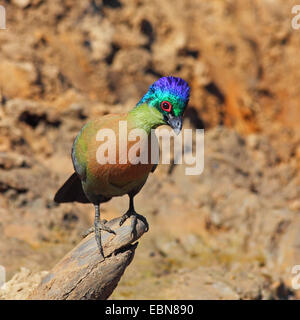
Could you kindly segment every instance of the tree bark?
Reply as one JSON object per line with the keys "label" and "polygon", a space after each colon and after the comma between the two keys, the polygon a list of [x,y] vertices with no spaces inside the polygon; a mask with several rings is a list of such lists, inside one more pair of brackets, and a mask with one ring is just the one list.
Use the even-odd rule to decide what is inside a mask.
{"label": "tree bark", "polygon": [[148,227],[145,217],[139,216],[134,237],[132,239],[130,225],[132,217],[128,219],[120,228],[119,224],[121,217],[108,221],[107,225],[115,231],[116,235],[103,231],[101,233],[105,259],[101,258],[95,239],[94,233],[90,234],[85,238],[59,262],[41,282],[37,288],[29,295],[28,300],[71,300],[94,299],[107,299],[116,287],[127,266],[132,262],[137,245],[136,240],[142,236],[147,231]]}

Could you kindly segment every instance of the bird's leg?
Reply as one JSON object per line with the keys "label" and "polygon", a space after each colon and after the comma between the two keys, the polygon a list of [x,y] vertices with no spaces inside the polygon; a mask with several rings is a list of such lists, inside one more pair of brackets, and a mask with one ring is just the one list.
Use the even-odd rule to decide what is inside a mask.
{"label": "bird's leg", "polygon": [[100,217],[100,205],[98,204],[99,205],[95,205],[95,216],[94,223],[95,237],[100,253],[104,259],[103,247],[102,246],[101,235],[100,224],[101,226]]}
{"label": "bird's leg", "polygon": [[105,258],[104,256],[101,238],[101,230],[106,231],[110,233],[116,234],[115,231],[114,231],[104,224],[103,221],[100,221],[100,206],[99,204],[95,204],[95,215],[94,226],[93,228],[95,232],[95,237],[100,253],[101,254],[103,258]]}
{"label": "bird's leg", "polygon": [[134,196],[130,196],[129,194],[130,201],[129,204],[129,208],[127,212],[122,216],[120,222],[120,226],[122,226],[125,221],[132,216],[133,216],[131,223],[131,236],[134,238],[136,235],[136,230],[137,218],[141,219],[145,224],[146,226],[146,231],[148,231],[148,224],[145,218],[137,213],[136,212],[134,208],[134,202],[133,200]]}

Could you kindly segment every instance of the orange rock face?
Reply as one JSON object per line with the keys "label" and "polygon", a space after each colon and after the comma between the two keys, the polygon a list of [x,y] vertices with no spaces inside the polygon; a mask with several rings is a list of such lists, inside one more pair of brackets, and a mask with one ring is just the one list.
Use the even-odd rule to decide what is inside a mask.
{"label": "orange rock face", "polygon": [[[5,266],[10,279],[21,266],[35,271],[48,270],[79,240],[80,234],[93,222],[93,207],[76,204],[54,205],[53,198],[55,191],[72,172],[70,155],[72,143],[79,130],[89,119],[109,113],[125,112],[132,108],[145,92],[148,86],[160,76],[171,75],[182,77],[191,84],[191,97],[184,128],[205,128],[205,168],[201,176],[185,176],[184,166],[160,166],[137,197],[136,210],[148,218],[151,231],[141,239],[134,261],[125,274],[114,294],[114,298],[249,298],[300,298],[299,292],[292,287],[292,266],[300,264],[299,231],[300,110],[299,106],[300,96],[300,31],[291,27],[293,1],[191,0],[160,0],[70,1],[15,0],[5,4],[7,13],[6,30],[0,30],[0,265]],[[107,219],[124,213],[127,208],[127,199],[120,198],[103,205],[103,216]],[[11,292],[0,298],[11,297],[17,291],[15,286]]]}

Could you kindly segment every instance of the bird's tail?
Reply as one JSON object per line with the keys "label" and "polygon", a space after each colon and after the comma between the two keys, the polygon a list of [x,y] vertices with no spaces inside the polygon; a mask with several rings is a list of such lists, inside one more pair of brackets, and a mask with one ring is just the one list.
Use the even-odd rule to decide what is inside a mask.
{"label": "bird's tail", "polygon": [[82,188],[82,184],[80,179],[76,172],[74,172],[69,178],[57,192],[54,197],[54,201],[58,203],[74,202],[76,201],[82,203],[88,203],[90,202],[87,198]]}

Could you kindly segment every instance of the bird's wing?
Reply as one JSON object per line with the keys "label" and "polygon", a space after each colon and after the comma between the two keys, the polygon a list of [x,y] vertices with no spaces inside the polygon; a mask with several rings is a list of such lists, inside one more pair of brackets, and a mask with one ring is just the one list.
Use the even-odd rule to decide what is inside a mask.
{"label": "bird's wing", "polygon": [[85,137],[85,132],[86,128],[91,124],[87,123],[80,131],[74,141],[71,154],[74,168],[75,172],[78,174],[81,180],[85,180],[86,178],[86,170],[87,158],[86,160],[87,154],[87,145]]}
{"label": "bird's wing", "polygon": [[[96,157],[96,150],[92,149],[96,142],[97,144],[96,140],[97,134],[99,130],[106,127],[109,128],[111,120],[118,117],[118,115],[110,114],[98,119],[90,121],[81,129],[74,142],[72,149],[72,159],[75,170],[82,180],[85,181],[88,173],[88,164],[91,158]],[[91,152],[95,152],[94,156]]]}

